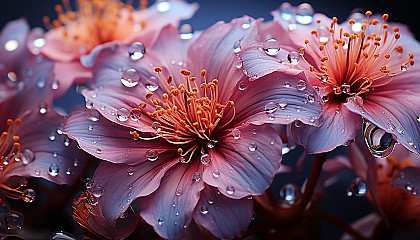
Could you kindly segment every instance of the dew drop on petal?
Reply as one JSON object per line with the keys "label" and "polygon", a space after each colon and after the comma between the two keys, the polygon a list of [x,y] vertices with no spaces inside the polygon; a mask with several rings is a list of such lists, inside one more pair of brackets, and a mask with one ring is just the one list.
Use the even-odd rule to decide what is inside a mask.
{"label": "dew drop on petal", "polygon": [[340,88],[343,93],[349,93],[351,89],[350,90],[351,86],[349,84],[345,83],[343,83]]}
{"label": "dew drop on petal", "polygon": [[36,192],[32,189],[27,189],[22,192],[22,196],[21,196],[23,201],[28,202],[33,202],[36,198]]}
{"label": "dew drop on petal", "polygon": [[373,156],[383,158],[389,155],[392,151],[394,147],[396,142],[391,134],[387,132],[368,121],[364,119],[363,124],[363,135],[367,146],[369,150]]}
{"label": "dew drop on petal", "polygon": [[149,150],[146,153],[146,158],[150,161],[156,161],[158,159],[159,155],[159,153],[155,150],[151,150],[153,149]]}
{"label": "dew drop on petal", "polygon": [[98,112],[96,111],[92,111],[88,117],[88,119],[94,122],[95,122],[99,121],[99,117],[100,117]]}
{"label": "dew drop on petal", "polygon": [[180,26],[180,38],[183,39],[191,39],[193,36],[193,31],[194,33],[193,27],[189,24],[184,24]]}
{"label": "dew drop on petal", "polygon": [[16,50],[19,46],[19,42],[17,40],[11,39],[12,40],[8,40],[4,45],[5,50],[9,51],[10,52]]}
{"label": "dew drop on petal", "polygon": [[277,109],[278,106],[277,105],[275,102],[270,102],[266,104],[265,107],[265,112],[268,113],[274,113]]}
{"label": "dew drop on petal", "polygon": [[50,133],[49,138],[50,141],[54,141],[56,139],[55,132],[51,132],[53,133]]}
{"label": "dew drop on petal", "polygon": [[163,219],[159,218],[158,221],[158,225],[161,226],[162,226],[164,222]]}
{"label": "dew drop on petal", "polygon": [[216,141],[214,140],[210,140],[208,141],[207,142],[207,147],[211,149],[213,149],[215,147],[216,143]]}
{"label": "dew drop on petal", "polygon": [[205,205],[203,205],[202,207],[201,205],[200,212],[205,215],[206,214],[209,212],[208,209],[209,208]]}
{"label": "dew drop on petal", "polygon": [[13,230],[22,228],[23,222],[23,217],[20,213],[14,212],[9,212],[6,218],[7,225],[7,229],[9,230]]}
{"label": "dew drop on petal", "polygon": [[[132,121],[139,121],[141,116],[141,111],[131,111],[129,115],[129,116]],[[118,117],[118,112],[117,115]]]}
{"label": "dew drop on petal", "polygon": [[42,115],[46,114],[48,109],[46,104],[45,103],[41,103],[39,107],[39,113]]}
{"label": "dew drop on petal", "polygon": [[102,153],[102,151],[99,147],[98,149],[97,147],[96,152],[98,154]]}
{"label": "dew drop on petal", "polygon": [[308,102],[313,103],[315,100],[315,96],[313,94],[309,94],[307,98],[308,100]]}
{"label": "dew drop on petal", "polygon": [[200,159],[202,164],[207,166],[208,165],[209,165],[212,159],[210,155],[208,154],[203,154]]}
{"label": "dew drop on petal", "polygon": [[417,121],[420,122],[420,113],[418,113],[416,117]]}
{"label": "dew drop on petal", "polygon": [[241,50],[241,40],[238,40],[234,42],[233,49],[234,53],[239,53]]}
{"label": "dew drop on petal", "polygon": [[28,164],[34,160],[35,159],[35,155],[31,150],[27,149],[25,149],[22,153],[22,163],[26,165],[27,164]]}
{"label": "dew drop on petal", "polygon": [[134,173],[133,167],[131,166],[130,165],[127,169],[127,174],[130,176],[132,176]]}
{"label": "dew drop on petal", "polygon": [[400,70],[401,68],[402,73],[403,72],[407,71],[407,66],[405,65],[401,65]]}
{"label": "dew drop on petal", "polygon": [[156,121],[154,122],[153,122],[151,126],[156,132],[160,132],[162,130],[162,126],[161,123],[160,123]]}
{"label": "dew drop on petal", "polygon": [[296,21],[301,24],[306,25],[312,23],[313,20],[314,10],[310,4],[306,3],[302,3],[297,7],[296,14]]}
{"label": "dew drop on petal", "polygon": [[88,189],[92,188],[94,185],[94,180],[90,179],[91,178],[86,178],[84,181],[85,187]]}
{"label": "dew drop on petal", "polygon": [[291,20],[294,14],[293,6],[289,3],[288,2],[284,2],[280,7],[280,15],[283,20],[287,21]]}
{"label": "dew drop on petal", "polygon": [[328,102],[329,100],[329,99],[328,95],[324,95],[323,97],[322,95],[322,101],[324,102]]}
{"label": "dew drop on petal", "polygon": [[242,81],[242,80],[238,82],[238,89],[242,91],[246,89],[246,85],[245,81]]}
{"label": "dew drop on petal", "polygon": [[265,41],[263,45],[263,49],[267,55],[273,56],[277,55],[280,50],[280,46],[277,40],[272,38]]}
{"label": "dew drop on petal", "polygon": [[87,100],[85,106],[88,110],[89,109],[93,108],[93,102],[91,100]]}
{"label": "dew drop on petal", "polygon": [[324,75],[320,75],[322,76],[320,77],[322,82],[324,82],[324,83],[328,81],[328,75],[326,74],[322,74]]}
{"label": "dew drop on petal", "polygon": [[293,51],[289,53],[287,57],[287,58],[290,64],[291,63],[293,65],[297,65],[299,62],[300,55],[297,52]]}
{"label": "dew drop on petal", "polygon": [[233,132],[231,133],[233,138],[235,139],[239,139],[241,135],[241,131],[237,128],[235,128],[231,131]]}
{"label": "dew drop on petal", "polygon": [[69,166],[66,170],[66,175],[71,175],[72,171],[71,173],[71,169]]}
{"label": "dew drop on petal", "polygon": [[175,195],[179,197],[180,195],[181,197],[182,192],[183,191],[179,189],[177,190],[176,191]]}
{"label": "dew drop on petal", "polygon": [[130,68],[128,69],[126,69],[122,74],[121,79],[121,83],[125,86],[130,88],[138,85],[140,79],[140,75],[138,71],[136,69]]}
{"label": "dew drop on petal", "polygon": [[169,11],[171,7],[171,3],[167,1],[163,1],[159,2],[156,6],[156,9],[157,11],[162,13],[165,12]]}
{"label": "dew drop on petal", "polygon": [[214,169],[213,172],[213,177],[217,177],[216,178],[220,176],[220,174],[221,174],[219,169]]}
{"label": "dew drop on petal", "polygon": [[58,165],[54,163],[50,165],[48,170],[50,175],[53,176],[57,176],[59,172],[59,170],[60,170]]}
{"label": "dew drop on petal", "polygon": [[301,91],[302,91],[306,89],[306,84],[304,80],[299,80],[297,84],[297,89]]}
{"label": "dew drop on petal", "polygon": [[353,180],[351,184],[347,190],[347,195],[350,196],[354,196],[352,195],[359,197],[364,196],[366,195],[368,191],[368,187],[366,183],[366,182],[359,178],[357,178]]}
{"label": "dew drop on petal", "polygon": [[195,182],[199,181],[201,178],[201,176],[199,172],[195,172],[192,177],[192,181]]}
{"label": "dew drop on petal", "polygon": [[283,207],[289,207],[294,204],[300,199],[301,195],[301,191],[299,187],[295,184],[291,183],[287,183],[289,184],[285,184],[280,190],[280,202]]}
{"label": "dew drop on petal", "polygon": [[235,192],[235,188],[231,185],[230,185],[226,187],[226,193],[230,195],[231,195]]}
{"label": "dew drop on petal", "polygon": [[253,152],[254,151],[258,148],[257,147],[256,143],[252,142],[249,144],[249,150]]}
{"label": "dew drop on petal", "polygon": [[28,181],[26,178],[21,178],[20,181],[20,185],[21,187],[25,187],[27,185]]}
{"label": "dew drop on petal", "polygon": [[250,28],[251,24],[251,23],[250,19],[246,18],[248,19],[245,19],[242,23],[241,27],[244,29],[246,29]]}
{"label": "dew drop on petal", "polygon": [[128,51],[129,55],[132,60],[138,60],[142,58],[144,56],[146,49],[143,43],[139,42],[134,42],[129,46]]}
{"label": "dew drop on petal", "polygon": [[148,90],[148,91],[152,92],[156,91],[159,87],[157,82],[157,78],[153,76],[149,77],[145,84],[145,86]]}
{"label": "dew drop on petal", "polygon": [[289,88],[291,86],[290,82],[284,82],[284,86],[285,88]]}
{"label": "dew drop on petal", "polygon": [[99,198],[103,196],[104,190],[101,186],[96,186],[92,193],[94,197]]}
{"label": "dew drop on petal", "polygon": [[130,115],[130,111],[125,108],[120,108],[117,112],[117,118],[118,120],[123,122],[127,121]]}

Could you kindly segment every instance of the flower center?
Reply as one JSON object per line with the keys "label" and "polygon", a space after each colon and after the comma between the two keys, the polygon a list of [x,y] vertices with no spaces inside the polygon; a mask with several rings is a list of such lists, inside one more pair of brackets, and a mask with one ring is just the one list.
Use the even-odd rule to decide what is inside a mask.
{"label": "flower center", "polygon": [[[192,77],[190,71],[186,70],[181,71],[185,81],[177,87],[171,85],[173,77],[169,75],[164,82],[161,75],[162,69],[158,67],[154,69],[158,75],[160,80],[165,87],[166,93],[162,94],[161,99],[156,98],[152,99],[153,93],[149,93],[145,96],[155,108],[154,112],[146,112],[147,115],[154,120],[152,126],[146,126],[155,130],[158,136],[164,138],[168,143],[183,145],[178,150],[178,154],[184,157],[189,154],[189,159],[185,161],[188,163],[196,149],[200,149],[205,152],[207,148],[213,148],[217,142],[217,139],[213,139],[216,126],[222,128],[231,122],[235,115],[234,101],[229,101],[224,104],[219,103],[218,92],[218,80],[215,79],[208,83],[206,79],[206,71],[202,69],[201,74],[203,81],[198,87],[196,77]],[[227,107],[233,107],[233,114],[229,121],[222,126],[218,126],[222,118]],[[135,114],[140,112],[147,106],[144,104],[138,108],[131,109],[131,114]],[[140,137],[135,131],[130,133],[135,137]]]}
{"label": "flower center", "polygon": [[[389,25],[384,22],[389,18],[387,14],[383,14],[381,25],[377,19],[369,19],[371,12],[367,10],[366,17],[363,21],[361,33],[352,33],[344,32],[343,28],[337,29],[337,18],[334,17],[329,29],[325,26],[320,25],[318,29],[311,32],[317,38],[318,42],[311,42],[307,39],[305,40],[306,48],[300,49],[300,54],[304,60],[309,66],[309,71],[315,75],[323,85],[331,89],[332,94],[342,102],[346,102],[347,97],[356,96],[368,92],[370,88],[382,86],[387,84],[392,81],[395,76],[411,68],[414,64],[414,56],[410,54],[403,56],[403,47],[396,44],[400,37],[399,28],[395,27],[390,32]],[[315,64],[310,64],[304,56],[306,52],[316,61]],[[356,22],[354,19],[349,20],[350,30]],[[319,19],[316,23],[320,23]],[[335,33],[339,30],[339,34]]]}
{"label": "flower center", "polygon": [[[78,51],[82,54],[90,52],[91,49],[100,44],[116,40],[124,40],[133,36],[145,28],[145,21],[140,19],[135,13],[134,7],[130,4],[125,5],[124,3],[117,0],[76,0],[76,10],[72,10],[69,0],[62,0],[63,5],[56,5],[55,10],[57,13],[58,18],[50,23],[50,20],[46,15],[43,19],[45,26],[50,29],[56,28],[62,30],[62,39],[67,45],[63,46],[70,51]],[[147,9],[147,0],[140,0],[140,10]]]}

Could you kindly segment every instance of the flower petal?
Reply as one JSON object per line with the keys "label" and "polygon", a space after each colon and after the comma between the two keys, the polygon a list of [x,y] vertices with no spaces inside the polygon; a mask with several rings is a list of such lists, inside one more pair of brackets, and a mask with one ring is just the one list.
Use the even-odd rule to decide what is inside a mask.
{"label": "flower petal", "polygon": [[382,91],[379,87],[367,94],[363,96],[363,100],[352,98],[350,98],[346,106],[349,110],[359,114],[366,119],[385,131],[391,133],[397,141],[413,152],[420,153],[420,95],[409,90],[402,90]]}
{"label": "flower petal", "polygon": [[55,79],[57,82],[57,88],[54,92],[54,98],[59,97],[66,93],[69,88],[70,88],[72,84],[77,83],[87,83],[90,78],[92,77],[92,73],[89,69],[85,68],[77,61],[70,62],[54,62],[54,69]]}
{"label": "flower petal", "polygon": [[345,106],[341,104],[330,103],[325,105],[325,110],[321,117],[323,119],[323,123],[318,127],[303,125],[297,121],[292,128],[293,134],[295,135],[297,143],[305,147],[308,154],[312,154],[330,151],[352,139],[356,136],[358,130],[361,129],[362,123],[360,116],[349,111]]}
{"label": "flower petal", "polygon": [[[352,229],[354,229],[363,236],[367,238],[368,238],[373,235],[374,232],[377,226],[382,220],[382,219],[379,215],[375,213],[371,213],[357,220],[351,224]],[[343,234],[341,240],[350,240],[354,239],[353,237],[347,234]]]}
{"label": "flower petal", "polygon": [[391,183],[391,186],[404,190],[409,193],[414,195],[418,195],[420,190],[420,168],[418,167],[404,167],[400,172],[396,174]]}
{"label": "flower petal", "polygon": [[[147,153],[150,149],[161,153],[172,149],[174,153],[176,153],[177,147],[160,138],[153,140],[134,140],[132,135],[129,134],[133,129],[118,125],[106,119],[95,110],[84,110],[86,111],[77,112],[71,115],[64,126],[64,132],[77,141],[80,147],[91,155],[115,163],[138,164],[147,160]],[[95,119],[93,121],[88,119]]]}
{"label": "flower petal", "polygon": [[240,235],[240,232],[247,228],[251,221],[253,214],[253,203],[252,198],[248,199],[247,198],[239,199],[232,199],[220,194],[216,188],[206,186],[202,192],[194,214],[194,219],[201,225],[208,229],[212,234],[218,238],[226,238],[230,239]]}
{"label": "flower petal", "polygon": [[[236,113],[234,118],[233,125],[246,121],[255,124],[272,123],[283,124],[287,124],[292,122],[298,120],[310,125],[319,125],[319,117],[323,109],[323,103],[315,90],[310,85],[303,71],[289,70],[287,71],[278,71],[254,81],[240,82],[231,99],[234,101]],[[226,113],[232,114],[230,108]],[[241,83],[245,89],[241,90]],[[223,119],[230,119],[228,117]]]}
{"label": "flower petal", "polygon": [[30,29],[28,23],[22,18],[17,20],[11,21],[5,25],[0,34],[0,64],[1,66],[0,71],[1,74],[5,68],[7,71],[16,71],[18,67],[22,60],[28,52],[26,45],[26,40]]}
{"label": "flower petal", "polygon": [[[152,194],[146,197],[140,199],[140,214],[145,221],[154,227],[154,230],[161,236],[165,238],[176,239],[180,239],[185,233],[191,221],[194,209],[199,200],[200,192],[204,187],[204,182],[196,179],[202,175],[202,166],[198,160],[194,159],[188,164],[178,164],[171,168],[164,176],[158,189]],[[198,180],[194,182],[193,178]]]}
{"label": "flower petal", "polygon": [[[214,149],[209,149],[209,153],[212,159],[210,164],[206,167],[203,176],[204,181],[210,185],[218,188],[221,193],[230,198],[239,199],[251,195],[260,195],[268,188],[280,166],[282,154],[282,142],[280,136],[268,125],[257,126],[251,125],[248,125],[236,128],[233,133],[227,133],[226,136],[219,140]],[[232,136],[238,137],[238,130],[241,134],[238,140]]]}

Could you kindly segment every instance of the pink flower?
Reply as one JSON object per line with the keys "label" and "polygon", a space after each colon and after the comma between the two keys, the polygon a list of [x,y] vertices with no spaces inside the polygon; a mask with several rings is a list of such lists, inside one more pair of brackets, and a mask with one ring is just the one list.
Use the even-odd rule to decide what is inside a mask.
{"label": "pink flower", "polygon": [[91,71],[81,65],[79,59],[82,55],[89,54],[93,48],[101,44],[114,41],[127,41],[134,42],[133,38],[147,43],[153,41],[160,29],[167,24],[172,24],[177,25],[181,19],[190,18],[198,8],[198,4],[188,4],[181,0],[158,1],[147,9],[147,1],[140,1],[140,5],[138,10],[131,6],[117,0],[105,1],[80,0],[76,2],[76,10],[72,9],[68,0],[63,0],[63,5],[56,5],[55,9],[59,18],[51,23],[49,17],[44,17],[44,23],[50,30],[45,35],[45,46],[33,49],[36,53],[40,52],[55,62],[54,71],[57,77],[59,87],[55,92],[55,96],[59,96],[65,93],[69,86],[73,83],[87,82],[91,75]]}
{"label": "pink flower", "polygon": [[86,155],[81,151],[77,151],[75,143],[61,133],[65,118],[50,109],[52,105],[52,90],[51,86],[55,78],[51,71],[52,63],[41,56],[32,55],[28,50],[25,43],[28,36],[29,27],[25,21],[21,19],[7,23],[0,36],[1,51],[0,62],[2,79],[1,88],[5,91],[0,100],[0,185],[0,192],[7,197],[32,202],[35,198],[35,192],[31,189],[24,190],[26,183],[22,183],[20,187],[9,187],[9,179],[14,176],[23,177],[41,177],[59,184],[71,184],[82,173],[77,169],[83,169],[84,163],[82,157]]}
{"label": "pink flower", "polygon": [[[104,160],[96,170],[93,179],[92,193],[98,188],[103,190],[97,200],[108,226],[112,225],[128,208],[133,201],[139,198],[141,216],[162,238],[179,239],[189,230],[192,219],[218,238],[232,238],[246,228],[251,220],[253,209],[249,196],[262,194],[270,184],[280,166],[282,145],[281,136],[267,123],[286,124],[298,119],[311,124],[311,116],[320,114],[323,106],[314,103],[304,104],[305,92],[314,96],[315,90],[302,91],[288,87],[307,84],[299,71],[279,72],[273,73],[277,78],[261,78],[257,81],[250,81],[243,72],[235,54],[238,50],[238,43],[247,44],[256,39],[260,22],[244,16],[227,24],[221,21],[192,39],[182,39],[178,30],[171,26],[164,27],[154,45],[146,46],[147,52],[139,61],[129,58],[129,46],[116,44],[97,52],[93,69],[94,75],[92,90],[83,91],[89,110],[72,114],[65,126],[65,132],[77,141],[85,151]],[[92,114],[100,116],[98,121],[87,120]],[[282,100],[289,100],[289,107],[285,109]],[[296,114],[296,109],[300,109],[301,114]]]}
{"label": "pink flower", "polygon": [[[285,12],[284,7],[279,12],[275,12],[275,21],[266,24],[262,32],[262,42],[252,44],[244,48],[239,55],[243,61],[245,71],[251,78],[259,78],[275,71],[287,70],[291,68],[304,70],[309,81],[318,91],[324,103],[323,124],[319,127],[307,126],[293,127],[292,131],[298,143],[304,146],[309,154],[329,151],[340,145],[344,144],[355,137],[357,132],[362,126],[362,118],[388,133],[382,134],[387,137],[391,136],[412,151],[419,152],[420,132],[420,92],[418,86],[418,70],[414,65],[414,55],[420,52],[420,46],[405,26],[387,23],[388,15],[383,15],[378,21],[377,16],[371,16],[371,12],[367,12],[364,20],[358,19],[339,24],[336,18],[329,19],[319,14],[313,15],[315,21],[310,21],[307,25],[294,23],[293,28],[289,29],[291,22],[285,23],[283,15]],[[381,146],[371,146],[374,153]],[[288,7],[293,12],[299,9]],[[313,12],[306,16],[312,16]]]}

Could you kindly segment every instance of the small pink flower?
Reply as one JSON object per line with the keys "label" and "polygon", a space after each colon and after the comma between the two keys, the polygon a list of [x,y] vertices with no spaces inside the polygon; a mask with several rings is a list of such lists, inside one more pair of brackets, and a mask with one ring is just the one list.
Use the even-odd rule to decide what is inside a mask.
{"label": "small pink flower", "polygon": [[[362,126],[362,118],[391,134],[399,142],[412,151],[419,152],[420,132],[420,92],[418,86],[418,68],[414,67],[414,55],[420,52],[420,45],[412,36],[405,26],[387,23],[388,15],[383,15],[381,19],[367,11],[365,20],[358,22],[351,20],[339,25],[336,18],[329,19],[319,14],[314,14],[314,21],[307,25],[299,24],[292,29],[287,28],[291,22],[286,23],[280,18],[282,11],[274,13],[276,20],[266,24],[261,34],[263,42],[252,44],[239,53],[244,65],[244,69],[250,77],[258,78],[282,69],[286,71],[290,68],[300,69],[304,70],[309,81],[318,91],[324,103],[325,110],[322,116],[323,124],[319,127],[308,126],[294,127],[292,131],[298,144],[304,145],[308,153],[316,153],[329,151],[340,145],[344,144],[355,137],[357,132]],[[356,24],[361,28],[357,31]]]}
{"label": "small pink flower", "polygon": [[80,64],[79,59],[82,55],[89,54],[93,48],[101,44],[114,41],[129,41],[133,42],[133,39],[140,39],[144,42],[152,42],[161,28],[167,24],[172,24],[177,25],[181,19],[190,18],[198,8],[198,4],[188,4],[181,0],[158,1],[147,9],[147,1],[140,1],[139,9],[136,9],[132,6],[116,0],[107,1],[103,0],[98,1],[84,0],[76,1],[76,10],[73,10],[68,1],[63,0],[63,5],[56,5],[55,9],[58,15],[57,20],[52,21],[52,24],[47,16],[43,19],[46,26],[51,29],[45,35],[45,46],[34,50],[40,52],[55,62],[54,71],[59,82],[59,87],[55,93],[55,97],[64,94],[70,85],[74,83],[86,82],[91,76],[91,72]]}
{"label": "small pink flower", "polygon": [[[310,116],[319,115],[322,110],[321,104],[303,103],[308,94],[316,94],[314,90],[301,91],[290,86],[307,85],[299,71],[275,72],[276,78],[262,78],[257,81],[249,81],[237,61],[238,42],[246,45],[257,38],[260,20],[256,21],[247,16],[228,23],[219,22],[204,32],[189,39],[182,39],[178,30],[171,26],[164,27],[154,45],[147,46],[148,51],[140,60],[134,60],[129,57],[129,46],[119,44],[103,48],[92,57],[94,77],[92,89],[83,92],[89,110],[72,114],[65,126],[65,132],[75,139],[84,150],[97,157],[105,160],[97,168],[93,177],[94,185],[91,189],[92,193],[98,188],[103,190],[98,202],[108,226],[112,225],[128,208],[135,199],[140,198],[140,214],[163,238],[180,239],[189,229],[192,218],[218,238],[232,238],[246,228],[250,222],[253,213],[251,196],[262,194],[270,184],[280,166],[282,145],[281,136],[268,123],[286,124],[298,119],[309,124],[315,124]],[[93,114],[100,115],[99,120],[92,122],[87,119]],[[296,109],[302,111],[298,115]]]}

